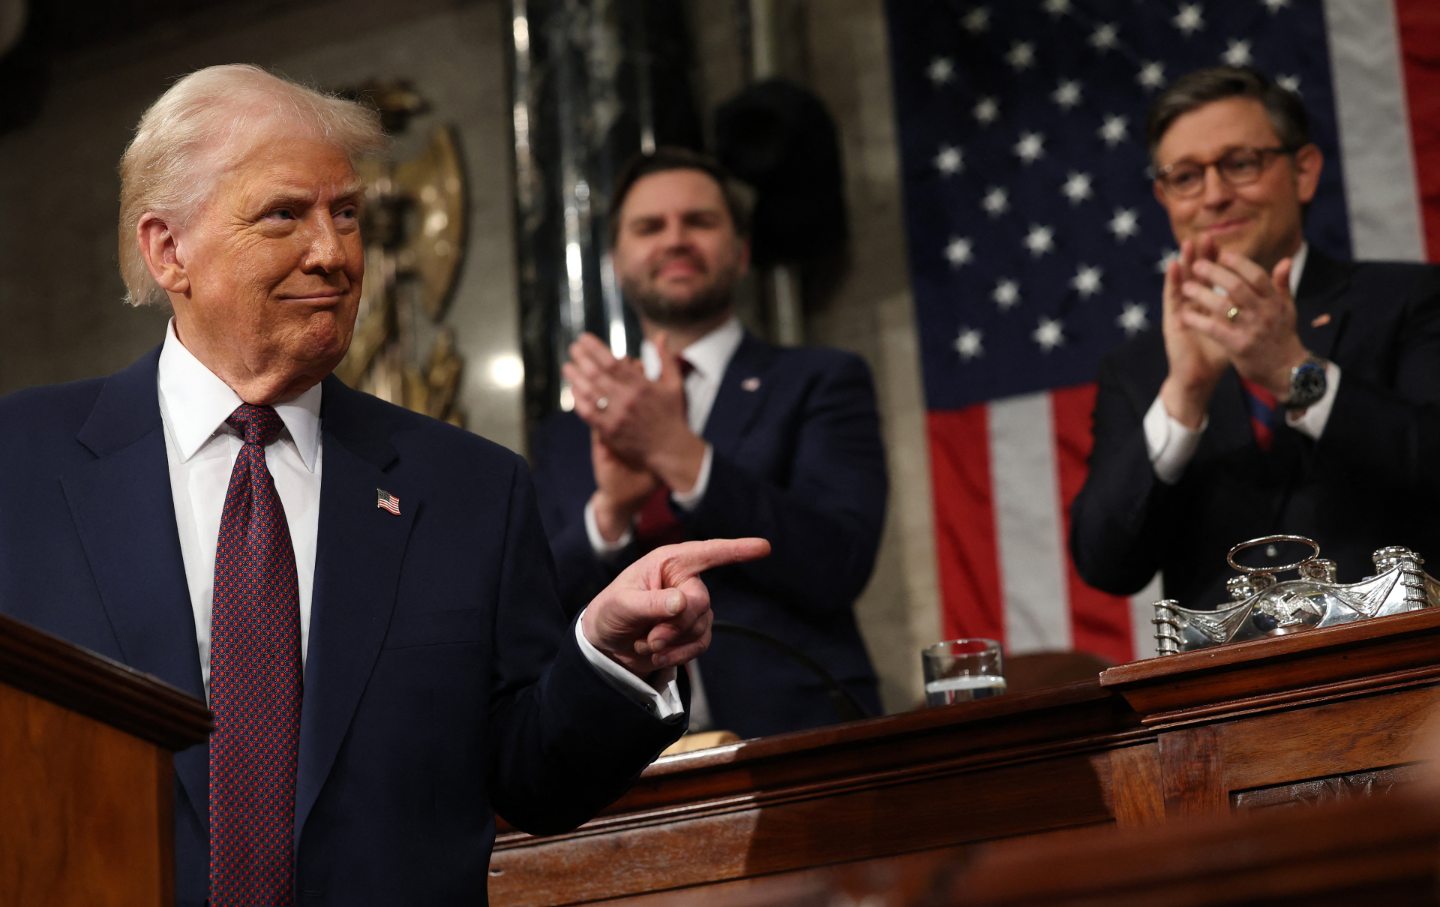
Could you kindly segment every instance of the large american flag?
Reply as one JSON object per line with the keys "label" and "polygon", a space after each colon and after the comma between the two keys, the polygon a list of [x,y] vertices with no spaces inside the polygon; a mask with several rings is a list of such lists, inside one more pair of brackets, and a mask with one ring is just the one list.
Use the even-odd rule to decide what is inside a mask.
{"label": "large american flag", "polygon": [[1127,601],[1083,585],[1067,555],[1068,505],[1084,481],[1096,368],[1102,355],[1130,335],[1158,330],[1162,261],[1173,252],[1173,238],[1145,174],[1144,113],[1157,92],[1182,72],[1219,63],[1256,66],[1302,94],[1325,159],[1321,188],[1306,220],[1309,241],[1334,255],[1421,260],[1440,251],[1440,6],[1435,0],[1218,0],[1191,3],[1148,0],[886,0],[902,163],[908,251],[927,404],[937,552],[947,635],[999,637],[1010,652],[1076,648],[1121,661],[1154,653],[1149,619],[1158,584]]}

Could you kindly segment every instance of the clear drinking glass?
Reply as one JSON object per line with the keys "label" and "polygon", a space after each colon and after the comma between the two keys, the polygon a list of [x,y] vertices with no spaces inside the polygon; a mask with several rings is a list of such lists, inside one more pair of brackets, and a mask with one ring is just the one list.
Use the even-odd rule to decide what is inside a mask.
{"label": "clear drinking glass", "polygon": [[929,646],[922,650],[922,658],[927,706],[936,706],[991,697],[1006,692],[1001,646],[995,640],[974,638],[949,640]]}

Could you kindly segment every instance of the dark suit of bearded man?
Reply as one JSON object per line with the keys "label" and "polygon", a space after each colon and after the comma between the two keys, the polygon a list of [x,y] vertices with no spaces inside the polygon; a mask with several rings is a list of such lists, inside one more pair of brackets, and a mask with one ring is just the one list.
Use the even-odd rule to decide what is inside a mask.
{"label": "dark suit of bearded man", "polygon": [[[694,509],[672,508],[681,532],[689,538],[757,534],[772,540],[772,556],[761,562],[720,569],[706,577],[718,619],[762,632],[814,661],[872,716],[881,712],[875,674],[855,620],[853,605],[871,574],[883,522],[887,482],[873,386],[867,366],[853,354],[818,348],[778,348],[746,333],[728,364],[701,436],[715,449],[709,487]],[[834,723],[846,713],[837,709],[834,686],[801,659],[765,641],[721,631],[698,662],[713,725],[749,738]],[[564,605],[576,609],[643,551],[638,541],[609,556],[597,555],[587,535],[582,512],[596,487],[591,461],[589,430],[579,418],[566,413],[543,423],[532,445],[542,516],[555,555]]]}

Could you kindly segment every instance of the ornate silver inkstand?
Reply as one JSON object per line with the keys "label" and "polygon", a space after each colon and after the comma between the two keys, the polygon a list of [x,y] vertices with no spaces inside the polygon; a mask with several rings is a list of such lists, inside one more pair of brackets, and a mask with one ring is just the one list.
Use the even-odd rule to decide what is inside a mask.
{"label": "ornate silver inkstand", "polygon": [[[1272,535],[1240,543],[1227,552],[1227,563],[1240,574],[1226,583],[1232,600],[1212,610],[1199,611],[1181,607],[1175,599],[1156,602],[1154,620],[1158,655],[1167,655],[1236,642],[1349,623],[1363,619],[1440,606],[1440,584],[1422,569],[1423,560],[1417,553],[1402,547],[1387,547],[1374,552],[1375,575],[1351,584],[1337,583],[1335,562],[1320,558],[1320,544],[1300,535]],[[1314,553],[1295,563],[1271,567],[1250,567],[1236,562],[1236,555],[1250,548],[1288,541],[1309,546]],[[1278,574],[1296,570],[1297,578],[1279,581]]]}

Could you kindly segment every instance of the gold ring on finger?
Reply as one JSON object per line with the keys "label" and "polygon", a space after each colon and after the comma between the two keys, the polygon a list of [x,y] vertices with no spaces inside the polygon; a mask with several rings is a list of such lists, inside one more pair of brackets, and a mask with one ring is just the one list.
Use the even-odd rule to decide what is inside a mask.
{"label": "gold ring on finger", "polygon": [[1234,322],[1241,310],[1238,306],[1233,305],[1225,312],[1225,318],[1230,322]]}

